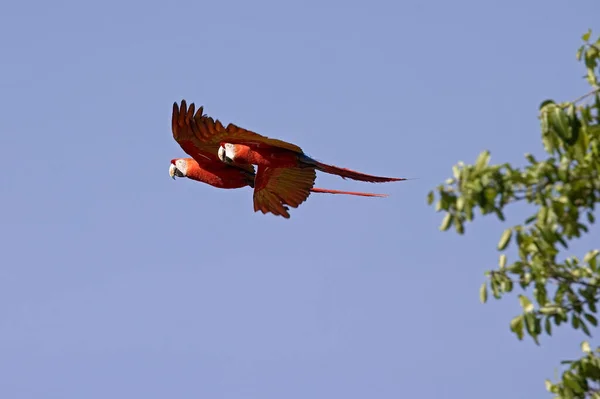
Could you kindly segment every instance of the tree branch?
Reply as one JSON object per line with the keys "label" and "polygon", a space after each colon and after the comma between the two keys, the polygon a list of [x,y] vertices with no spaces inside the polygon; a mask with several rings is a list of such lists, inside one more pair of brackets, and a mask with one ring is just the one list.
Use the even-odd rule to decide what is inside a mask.
{"label": "tree branch", "polygon": [[[600,87],[598,87],[593,90],[579,97],[572,101],[570,102],[574,104],[598,92],[600,92]],[[600,49],[599,50],[600,52]]]}

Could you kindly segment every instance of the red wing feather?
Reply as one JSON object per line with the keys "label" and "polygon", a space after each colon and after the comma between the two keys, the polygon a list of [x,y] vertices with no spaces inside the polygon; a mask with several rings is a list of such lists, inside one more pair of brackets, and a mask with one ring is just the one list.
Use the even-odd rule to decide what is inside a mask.
{"label": "red wing feather", "polygon": [[183,150],[201,165],[215,169],[237,168],[254,173],[254,165],[229,165],[222,162],[218,157],[218,145],[214,146],[206,145],[199,137],[199,129],[197,121],[201,121],[204,116],[202,106],[195,112],[195,106],[192,102],[188,108],[185,100],[182,100],[180,106],[176,103],[173,104],[172,120],[172,128],[173,136]]}
{"label": "red wing feather", "polygon": [[[193,129],[193,125],[195,105],[191,103],[189,109],[185,100],[182,100],[180,107],[177,103],[173,103],[172,120],[172,129],[173,137],[177,143],[181,146],[183,150],[201,165],[214,164],[217,168],[219,163],[223,163],[218,159],[216,151],[213,155],[210,151],[206,151],[202,146],[201,141],[197,138]],[[202,113],[201,108],[197,112]]]}
{"label": "red wing feather", "polygon": [[281,140],[270,138],[240,127],[231,123],[226,127],[218,120],[203,114],[203,107],[199,107],[195,113],[195,104],[191,103],[188,108],[186,101],[182,100],[180,106],[173,104],[172,125],[173,136],[185,152],[202,164],[211,161],[219,161],[217,154],[220,144],[224,142],[235,144],[242,144],[252,147],[272,147],[286,149],[298,153],[303,153],[302,149],[298,146]]}
{"label": "red wing feather", "polygon": [[259,167],[257,173],[255,180],[254,199],[254,210],[264,213],[268,212],[288,218],[290,217],[288,209],[285,205],[296,208],[307,199],[310,194],[316,178],[316,171],[312,168],[269,168]]}
{"label": "red wing feather", "polygon": [[303,150],[299,146],[282,140],[270,138],[265,136],[260,135],[249,130],[240,127],[234,124],[230,123],[225,129],[227,133],[227,140],[221,140],[236,144],[242,144],[251,147],[257,147],[261,148],[270,147],[285,149],[296,153],[303,154]]}
{"label": "red wing feather", "polygon": [[206,115],[197,114],[194,121],[197,126],[197,131],[195,130],[198,140],[205,146],[218,149],[221,143],[226,142],[234,144],[243,144],[252,147],[273,147],[285,149],[298,153],[303,153],[301,148],[293,144],[281,140],[270,138],[240,127],[231,123],[225,127],[220,121]]}

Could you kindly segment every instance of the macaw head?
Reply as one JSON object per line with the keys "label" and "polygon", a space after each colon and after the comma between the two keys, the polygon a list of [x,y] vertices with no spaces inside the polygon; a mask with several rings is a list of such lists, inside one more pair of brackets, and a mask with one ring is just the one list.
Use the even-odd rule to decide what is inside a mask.
{"label": "macaw head", "polygon": [[187,160],[185,159],[180,158],[176,159],[172,159],[171,162],[169,169],[169,174],[171,178],[175,179],[175,177],[186,177],[187,173]]}
{"label": "macaw head", "polygon": [[229,164],[233,163],[233,159],[235,156],[235,148],[233,144],[227,143],[221,143],[221,144],[218,151],[218,158],[223,162]]}

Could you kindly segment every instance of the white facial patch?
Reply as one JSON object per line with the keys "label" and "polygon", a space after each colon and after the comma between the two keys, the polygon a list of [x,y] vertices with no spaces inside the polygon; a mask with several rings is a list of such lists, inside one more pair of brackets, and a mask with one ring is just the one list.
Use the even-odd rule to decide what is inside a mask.
{"label": "white facial patch", "polygon": [[225,162],[225,148],[222,146],[220,146],[218,150],[218,157],[221,161]]}
{"label": "white facial patch", "polygon": [[185,160],[181,159],[180,159],[176,161],[176,166],[183,176],[187,176],[187,164]]}
{"label": "white facial patch", "polygon": [[225,153],[226,157],[232,160],[235,160],[235,148],[233,144],[227,143],[224,145],[225,149]]}

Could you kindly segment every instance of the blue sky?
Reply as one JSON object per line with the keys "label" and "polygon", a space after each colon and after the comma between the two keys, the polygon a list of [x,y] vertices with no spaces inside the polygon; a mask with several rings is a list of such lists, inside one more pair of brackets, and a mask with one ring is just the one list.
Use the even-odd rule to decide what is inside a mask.
{"label": "blue sky", "polygon": [[[426,193],[449,176],[455,161],[473,161],[481,150],[491,149],[493,161],[521,162],[524,152],[541,153],[536,108],[548,96],[561,101],[575,98],[587,89],[574,53],[586,28],[597,26],[600,4],[591,0],[571,4],[563,1],[309,1],[301,2],[251,1],[130,1],[78,2],[6,1],[0,8],[0,108],[0,144],[2,203],[0,210],[0,395],[4,398],[331,398],[481,398],[544,397],[543,378],[553,378],[560,359],[579,355],[580,334],[561,329],[541,346],[515,340],[507,325],[519,309],[515,297],[481,306],[477,293],[485,270],[496,266],[495,244],[506,225],[479,218],[463,237],[437,231],[442,216],[426,205]],[[210,116],[301,145],[313,158],[373,174],[419,178],[413,181],[375,185],[319,174],[317,187],[389,193],[388,199],[312,195],[288,220],[253,212],[251,189],[221,190],[190,181],[168,179],[169,159],[185,155],[170,135],[171,104],[182,99],[202,104]],[[591,248],[592,239],[584,239],[578,249]],[[522,214],[508,212],[515,224]]]}

